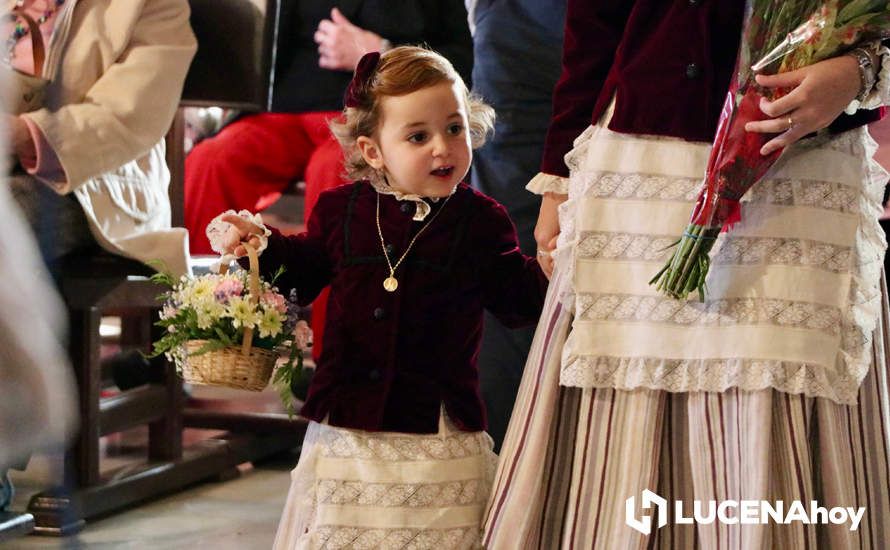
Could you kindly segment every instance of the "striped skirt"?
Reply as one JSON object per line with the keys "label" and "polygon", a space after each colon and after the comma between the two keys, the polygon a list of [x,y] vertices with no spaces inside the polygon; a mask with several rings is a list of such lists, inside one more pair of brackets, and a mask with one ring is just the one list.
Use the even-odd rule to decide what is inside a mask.
{"label": "striped skirt", "polygon": [[291,474],[292,482],[274,544],[275,550],[318,549],[480,549],[482,511],[490,491],[496,460],[491,439],[485,432],[464,432],[457,429],[442,410],[438,434],[411,434],[354,430],[311,422],[305,437],[299,462]]}
{"label": "striped skirt", "polygon": [[[770,390],[672,393],[661,390],[565,387],[559,384],[561,352],[573,319],[554,294],[550,293],[532,348],[503,449],[484,523],[483,545],[490,549],[573,548],[635,549],[650,548],[761,549],[835,549],[885,548],[890,537],[890,499],[888,441],[890,422],[890,397],[885,349],[888,316],[885,284],[883,308],[873,341],[873,364],[860,387],[857,405],[842,405],[828,399]],[[808,510],[812,501],[825,508],[844,507],[865,508],[859,524],[815,524],[797,520],[786,524],[679,523],[670,504],[664,526],[653,524],[648,534],[629,525],[628,518],[642,519],[641,496],[647,488],[670,503],[682,501],[685,518],[692,516],[693,501],[784,501],[801,500]],[[636,496],[636,505],[628,511],[628,498]],[[559,271],[551,284],[559,286]]]}

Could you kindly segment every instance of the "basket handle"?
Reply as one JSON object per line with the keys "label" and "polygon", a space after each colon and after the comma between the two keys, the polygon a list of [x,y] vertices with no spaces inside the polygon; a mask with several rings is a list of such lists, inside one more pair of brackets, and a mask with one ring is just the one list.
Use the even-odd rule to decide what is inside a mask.
{"label": "basket handle", "polygon": [[34,75],[38,77],[42,75],[43,67],[45,59],[45,50],[43,38],[38,24],[33,18],[17,7],[12,10],[11,13],[25,21],[29,29],[29,33],[31,38],[34,68]]}
{"label": "basket handle", "polygon": [[[250,302],[255,305],[259,302],[260,294],[260,287],[258,257],[256,249],[246,242],[240,243],[247,250],[249,261],[249,292]],[[246,356],[250,354],[252,347],[253,328],[245,327],[243,334],[242,345],[242,355]],[[221,263],[218,270],[220,275],[225,275],[228,271],[228,265]]]}
{"label": "basket handle", "polygon": [[[258,257],[256,249],[246,242],[242,244],[248,253],[249,263],[249,292],[251,304],[255,305],[259,302],[260,296],[260,289],[259,272]],[[243,335],[242,346],[242,355],[246,356],[250,354],[252,344],[253,328],[245,327]]]}

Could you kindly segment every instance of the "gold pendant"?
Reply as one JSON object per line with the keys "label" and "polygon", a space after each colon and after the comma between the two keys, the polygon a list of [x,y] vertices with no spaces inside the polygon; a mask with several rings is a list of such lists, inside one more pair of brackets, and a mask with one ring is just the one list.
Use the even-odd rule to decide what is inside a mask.
{"label": "gold pendant", "polygon": [[398,286],[398,282],[396,278],[391,276],[384,280],[383,285],[386,291],[390,292],[394,292]]}

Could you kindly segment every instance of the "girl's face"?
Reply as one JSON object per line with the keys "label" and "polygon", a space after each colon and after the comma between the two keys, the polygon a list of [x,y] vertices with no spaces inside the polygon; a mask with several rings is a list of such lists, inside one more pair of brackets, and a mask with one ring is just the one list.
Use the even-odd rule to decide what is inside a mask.
{"label": "girl's face", "polygon": [[466,107],[462,91],[457,84],[444,82],[401,96],[384,96],[380,103],[380,123],[374,136],[358,138],[357,143],[366,161],[373,168],[384,171],[391,186],[403,192],[428,197],[446,197],[466,175],[472,159]]}

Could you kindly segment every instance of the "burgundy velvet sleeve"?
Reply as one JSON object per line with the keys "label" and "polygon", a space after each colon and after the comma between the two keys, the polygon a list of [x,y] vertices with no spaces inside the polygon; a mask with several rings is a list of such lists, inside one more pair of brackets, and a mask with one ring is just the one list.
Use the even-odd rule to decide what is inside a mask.
{"label": "burgundy velvet sleeve", "polygon": [[569,176],[563,158],[571,148],[574,140],[590,123],[595,104],[608,75],[627,20],[635,2],[629,0],[569,0],[567,6],[563,53],[562,72],[554,90],[553,99],[553,113],[545,143],[541,171],[552,175]]}
{"label": "burgundy velvet sleeve", "polygon": [[478,272],[482,282],[484,306],[507,326],[513,328],[530,325],[537,322],[543,307],[548,281],[536,259],[523,255],[519,247],[515,228],[504,207],[492,201],[474,220],[472,242],[477,243]]}
{"label": "burgundy velvet sleeve", "polygon": [[[326,235],[324,221],[329,215],[329,206],[322,195],[307,222],[307,230],[297,235],[289,236],[282,235],[276,228],[270,228],[272,233],[268,239],[268,246],[259,257],[260,272],[264,279],[269,280],[282,265],[285,269],[275,284],[286,296],[291,289],[296,289],[298,300],[301,305],[307,305],[313,301],[324,287],[330,283],[333,275],[332,263],[326,248]],[[239,263],[246,268],[248,264],[246,258],[240,258]]]}

